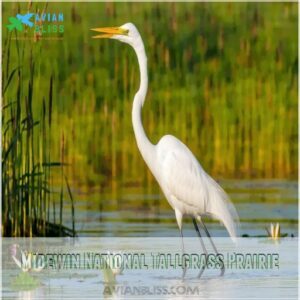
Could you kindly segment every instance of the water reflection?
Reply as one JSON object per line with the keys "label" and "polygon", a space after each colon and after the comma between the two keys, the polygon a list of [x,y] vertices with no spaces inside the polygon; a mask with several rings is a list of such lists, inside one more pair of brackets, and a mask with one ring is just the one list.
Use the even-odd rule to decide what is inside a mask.
{"label": "water reflection", "polygon": [[24,300],[42,299],[47,299],[47,294],[44,287],[34,290],[24,291],[19,291],[17,294],[17,299]]}
{"label": "water reflection", "polygon": [[[160,192],[158,187],[147,191],[139,187],[128,187],[113,193],[109,192],[92,190],[88,193],[82,194],[79,189],[74,196],[76,200],[76,226],[79,236],[93,236],[97,237],[108,236],[178,236],[178,229],[174,217],[174,213]],[[281,233],[298,236],[297,193],[297,182],[291,181],[269,180],[229,180],[220,182],[228,193],[235,205],[239,214],[241,222],[240,227],[240,235],[245,234],[250,236],[261,235],[267,236],[265,228],[273,222],[279,222],[281,227]],[[208,225],[214,236],[227,236],[226,230],[217,222],[208,221]],[[184,218],[184,230],[185,236],[194,236],[194,231],[190,219]],[[64,218],[66,225],[70,225],[70,210],[66,206]]]}

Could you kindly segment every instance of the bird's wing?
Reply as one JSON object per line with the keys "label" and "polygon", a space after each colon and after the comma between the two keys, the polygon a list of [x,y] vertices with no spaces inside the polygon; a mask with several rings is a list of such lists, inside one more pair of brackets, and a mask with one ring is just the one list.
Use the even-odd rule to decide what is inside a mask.
{"label": "bird's wing", "polygon": [[30,21],[30,19],[33,15],[33,13],[28,13],[24,15],[18,14],[16,15],[17,19],[19,19],[21,22],[22,23],[27,25],[31,27],[33,26],[33,22]]}
{"label": "bird's wing", "polygon": [[229,233],[233,237],[236,235],[235,220],[238,220],[238,216],[234,207],[229,200],[228,196],[224,191],[203,169],[191,151],[179,140],[172,136],[165,136],[160,141],[158,145],[158,153],[160,169],[162,173],[162,178],[163,184],[169,193],[175,197],[181,204],[181,212],[185,213],[184,208],[189,206],[189,210],[193,209],[194,215],[209,214],[218,219],[224,224]]}
{"label": "bird's wing", "polygon": [[[206,187],[202,179],[205,172],[204,171],[190,150],[180,141],[174,137],[169,135],[163,137],[158,144],[159,154],[158,154],[161,173],[163,182],[169,193],[184,204],[195,208],[204,212],[206,207],[207,197]],[[199,200],[203,198],[203,201]]]}
{"label": "bird's wing", "polygon": [[22,20],[24,19],[25,15],[17,14],[16,17],[17,19]]}

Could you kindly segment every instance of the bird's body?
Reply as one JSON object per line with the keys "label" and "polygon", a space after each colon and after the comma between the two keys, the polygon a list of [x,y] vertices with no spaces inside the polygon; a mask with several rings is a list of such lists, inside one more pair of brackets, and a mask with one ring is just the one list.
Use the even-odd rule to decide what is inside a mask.
{"label": "bird's body", "polygon": [[[132,117],[133,127],[138,147],[146,163],[159,184],[170,205],[174,210],[178,225],[182,235],[182,217],[185,215],[191,216],[198,234],[201,238],[199,230],[195,224],[196,220],[201,221],[202,215],[209,215],[217,219],[223,223],[227,230],[230,236],[234,238],[236,234],[235,222],[238,218],[236,211],[222,188],[205,172],[200,164],[188,147],[175,137],[171,135],[166,135],[161,138],[159,142],[155,145],[150,142],[146,135],[143,127],[141,114],[143,105],[146,98],[148,86],[147,59],[142,39],[136,27],[132,23],[128,23],[119,27],[92,29],[105,34],[94,37],[99,38],[106,37],[119,40],[132,46],[137,56],[140,70],[140,86],[134,98],[132,112]],[[205,226],[206,234],[208,232]]]}
{"label": "bird's body", "polygon": [[156,163],[155,167],[149,166],[149,167],[163,191],[166,198],[173,209],[174,209],[178,225],[181,229],[182,223],[182,217],[186,215],[198,218],[202,216],[207,215],[222,221],[230,235],[235,238],[236,234],[234,219],[236,219],[235,209],[229,201],[227,196],[223,189],[205,172],[200,164],[188,147],[175,137],[171,135],[164,135],[155,147],[154,155]]}

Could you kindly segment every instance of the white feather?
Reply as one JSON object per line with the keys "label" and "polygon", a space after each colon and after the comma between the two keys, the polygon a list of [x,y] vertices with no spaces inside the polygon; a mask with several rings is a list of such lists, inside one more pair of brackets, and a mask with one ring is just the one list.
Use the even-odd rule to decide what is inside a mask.
{"label": "white feather", "polygon": [[235,209],[224,190],[205,172],[191,151],[178,139],[170,135],[166,135],[161,139],[157,145],[157,159],[159,166],[157,174],[159,182],[171,206],[175,209],[177,209],[184,215],[198,216],[209,215],[219,220],[223,223],[231,237],[236,237],[236,221],[238,221],[238,216]]}

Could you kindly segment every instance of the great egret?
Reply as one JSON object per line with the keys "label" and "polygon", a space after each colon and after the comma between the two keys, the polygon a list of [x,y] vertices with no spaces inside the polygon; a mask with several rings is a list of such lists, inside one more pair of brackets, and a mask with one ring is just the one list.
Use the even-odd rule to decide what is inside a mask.
{"label": "great egret", "polygon": [[[102,33],[92,38],[108,38],[115,39],[128,44],[132,46],[137,56],[140,72],[140,87],[134,97],[132,112],[132,122],[137,144],[143,158],[156,179],[169,203],[174,210],[182,241],[182,249],[184,253],[184,247],[182,229],[182,219],[184,215],[191,216],[196,231],[199,237],[204,252],[207,256],[207,251],[201,237],[197,221],[202,225],[216,253],[218,252],[201,217],[205,215],[209,215],[217,219],[223,223],[232,238],[236,237],[236,227],[235,220],[238,220],[237,212],[224,191],[203,169],[188,147],[175,137],[170,135],[164,135],[156,145],[151,143],[145,133],[142,123],[141,111],[146,97],[148,86],[147,63],[147,59],[143,42],[141,37],[136,27],[131,23],[127,23],[119,27],[94,28],[90,30]],[[224,263],[221,272],[222,276],[224,272]],[[204,270],[204,267],[198,276],[200,277]]]}

